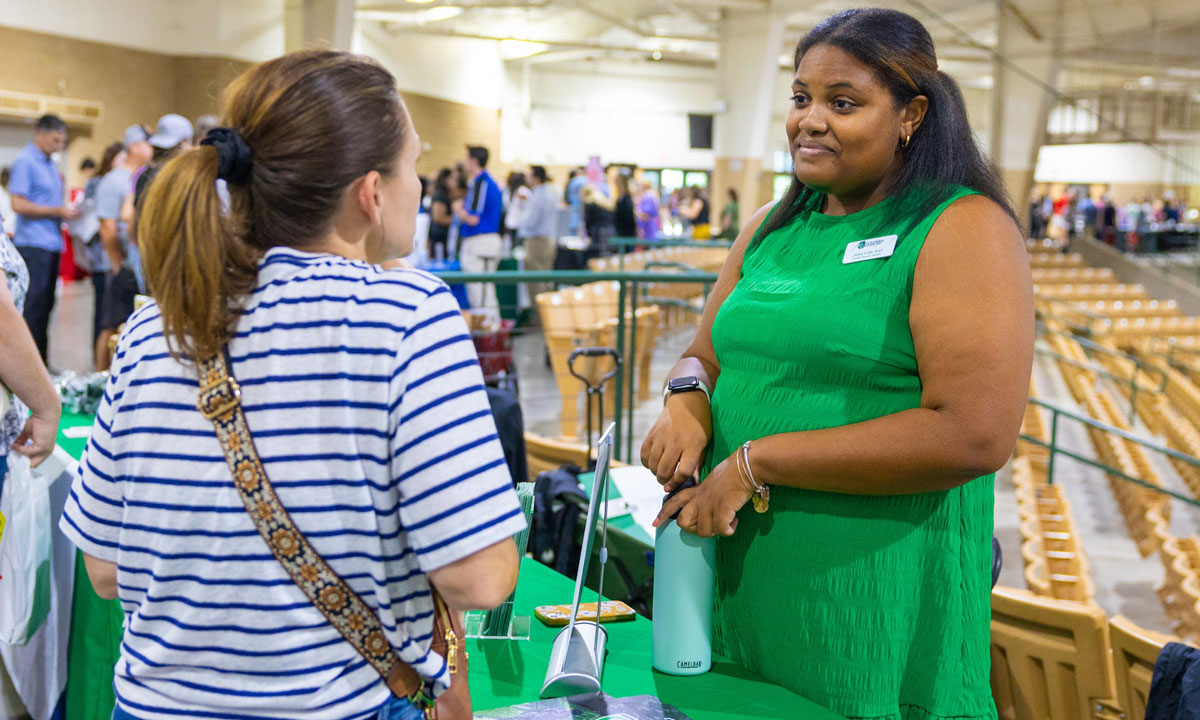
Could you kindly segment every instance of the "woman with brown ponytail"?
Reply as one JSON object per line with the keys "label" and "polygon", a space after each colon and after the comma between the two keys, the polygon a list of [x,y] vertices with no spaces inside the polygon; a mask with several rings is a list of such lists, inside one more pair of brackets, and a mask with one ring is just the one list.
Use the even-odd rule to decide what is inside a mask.
{"label": "woman with brown ponytail", "polygon": [[[119,342],[108,386],[60,527],[83,550],[89,575],[100,596],[121,599],[127,619],[115,680],[118,718],[218,717],[311,719],[420,718],[428,697],[457,695],[466,655],[432,628],[465,609],[494,607],[515,585],[518,558],[510,536],[525,527],[490,413],[474,348],[455,300],[440,280],[414,270],[385,270],[377,264],[409,253],[421,188],[414,168],[421,146],[391,74],[369,59],[324,49],[289,54],[250,69],[227,88],[222,126],[164,166],[148,191],[138,224],[146,277],[155,302],[132,315]],[[218,178],[228,185],[228,210],[218,196]]]}
{"label": "woman with brown ponytail", "polygon": [[656,525],[677,511],[679,528],[717,540],[714,646],[737,664],[850,718],[889,720],[990,720],[997,717],[989,686],[989,606],[994,472],[1011,456],[1025,407],[1033,354],[1034,314],[1027,254],[1001,181],[975,144],[955,81],[939,71],[931,35],[916,19],[894,10],[864,9],[840,12],[815,26],[797,45],[786,134],[796,170],[792,186],[777,204],[760,209],[738,237],[711,295],[695,339],[671,374],[665,409],[643,444],[642,460],[670,490],[697,472],[703,481],[666,502]]}

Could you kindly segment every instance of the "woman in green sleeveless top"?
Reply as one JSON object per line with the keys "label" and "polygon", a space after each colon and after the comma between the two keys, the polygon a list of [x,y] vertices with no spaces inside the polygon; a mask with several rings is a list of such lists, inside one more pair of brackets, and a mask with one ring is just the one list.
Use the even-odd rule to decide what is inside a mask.
{"label": "woman in green sleeveless top", "polygon": [[760,210],[736,242],[714,289],[695,339],[671,375],[666,406],[643,446],[642,460],[669,490],[696,472],[704,481],[667,502],[657,523],[679,510],[679,527],[718,540],[714,648],[737,664],[848,717],[911,720],[996,718],[989,686],[989,618],[993,475],[1012,453],[1026,400],[1034,335],[1031,281],[1023,243],[999,179],[975,145],[957,85],[938,69],[930,36],[917,20],[894,10],[851,10],[823,21],[799,43],[787,133],[797,179],[778,205]]}

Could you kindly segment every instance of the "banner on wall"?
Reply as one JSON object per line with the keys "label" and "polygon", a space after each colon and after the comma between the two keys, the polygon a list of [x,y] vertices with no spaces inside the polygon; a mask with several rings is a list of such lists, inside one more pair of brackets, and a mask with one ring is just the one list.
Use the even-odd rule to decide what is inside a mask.
{"label": "banner on wall", "polygon": [[604,177],[604,171],[599,155],[590,156],[586,168],[586,176],[589,184],[598,185]]}

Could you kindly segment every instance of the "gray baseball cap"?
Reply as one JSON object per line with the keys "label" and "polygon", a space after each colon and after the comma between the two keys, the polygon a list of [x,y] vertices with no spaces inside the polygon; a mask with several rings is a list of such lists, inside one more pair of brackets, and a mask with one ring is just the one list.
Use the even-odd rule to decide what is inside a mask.
{"label": "gray baseball cap", "polygon": [[156,148],[165,149],[173,148],[181,142],[193,138],[194,132],[191,122],[186,118],[177,114],[168,114],[161,117],[158,121],[155,132],[149,139],[150,144]]}
{"label": "gray baseball cap", "polygon": [[147,141],[149,138],[149,132],[140,124],[135,124],[130,126],[124,131],[123,138],[123,143],[126,148],[137,142]]}

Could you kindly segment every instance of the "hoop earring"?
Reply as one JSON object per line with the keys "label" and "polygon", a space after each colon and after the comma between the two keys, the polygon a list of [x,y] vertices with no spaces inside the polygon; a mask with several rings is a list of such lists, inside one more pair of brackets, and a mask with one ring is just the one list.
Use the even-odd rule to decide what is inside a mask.
{"label": "hoop earring", "polygon": [[906,135],[902,144],[902,149],[907,149],[910,143],[911,139],[911,135]]}

